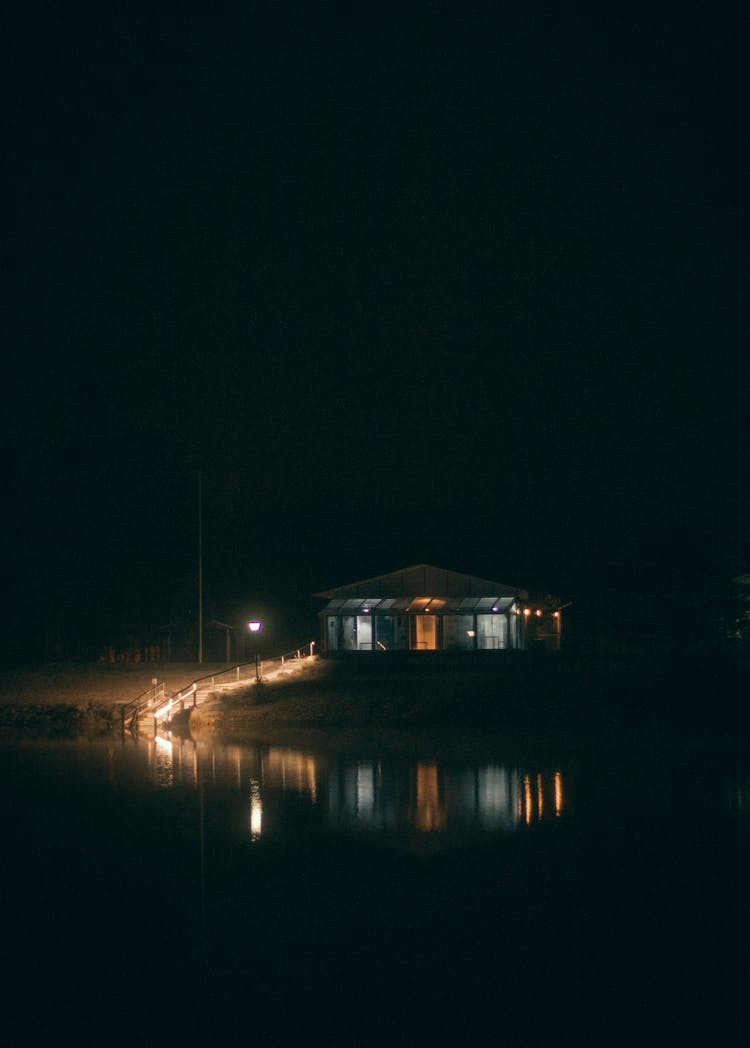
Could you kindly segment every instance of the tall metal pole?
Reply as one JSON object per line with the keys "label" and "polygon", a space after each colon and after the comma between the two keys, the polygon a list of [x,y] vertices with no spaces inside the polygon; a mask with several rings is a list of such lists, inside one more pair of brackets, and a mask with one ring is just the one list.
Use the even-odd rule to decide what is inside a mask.
{"label": "tall metal pole", "polygon": [[199,470],[198,483],[198,599],[198,660],[199,666],[203,661],[203,618],[202,579],[202,472]]}

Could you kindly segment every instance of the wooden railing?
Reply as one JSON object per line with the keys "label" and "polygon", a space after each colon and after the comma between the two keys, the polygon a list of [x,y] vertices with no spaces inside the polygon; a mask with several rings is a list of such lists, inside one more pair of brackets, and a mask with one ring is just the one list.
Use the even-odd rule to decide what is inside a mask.
{"label": "wooden railing", "polygon": [[144,710],[164,699],[165,689],[165,682],[157,683],[130,702],[121,707],[122,725],[123,730],[135,730],[138,718]]}
{"label": "wooden railing", "polygon": [[217,688],[226,687],[245,681],[250,685],[264,682],[264,678],[285,672],[286,667],[300,660],[307,660],[314,656],[315,641],[310,642],[290,652],[272,658],[236,664],[226,669],[196,678],[182,688],[167,694],[164,683],[158,683],[121,708],[123,731],[137,732],[139,719],[148,716],[154,719],[154,729],[158,730],[159,722],[170,718],[173,712],[179,712],[190,706],[198,706],[201,695],[205,696]]}

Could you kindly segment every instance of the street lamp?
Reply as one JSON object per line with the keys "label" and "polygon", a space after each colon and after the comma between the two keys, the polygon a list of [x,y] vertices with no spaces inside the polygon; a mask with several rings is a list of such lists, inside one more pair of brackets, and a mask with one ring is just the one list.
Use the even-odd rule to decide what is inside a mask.
{"label": "street lamp", "polygon": [[261,678],[260,674],[258,644],[259,634],[262,628],[262,622],[255,620],[248,621],[248,628],[253,639],[254,643],[255,668],[256,672],[256,682],[260,682]]}

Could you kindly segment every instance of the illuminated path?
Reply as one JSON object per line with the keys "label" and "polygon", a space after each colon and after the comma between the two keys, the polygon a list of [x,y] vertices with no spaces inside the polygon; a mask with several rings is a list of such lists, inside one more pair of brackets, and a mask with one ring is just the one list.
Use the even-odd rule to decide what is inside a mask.
{"label": "illuminated path", "polygon": [[305,647],[273,659],[236,665],[220,672],[196,679],[185,687],[167,695],[163,683],[157,683],[149,690],[122,708],[123,730],[128,730],[136,734],[146,733],[156,735],[177,714],[200,705],[219,691],[224,692],[253,686],[262,680],[270,680],[296,672],[316,659],[314,652],[314,642],[309,642]]}

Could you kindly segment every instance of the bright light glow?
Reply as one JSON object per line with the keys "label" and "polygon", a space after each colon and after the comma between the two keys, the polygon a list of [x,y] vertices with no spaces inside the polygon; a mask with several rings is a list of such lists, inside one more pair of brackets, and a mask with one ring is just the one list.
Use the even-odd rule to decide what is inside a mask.
{"label": "bright light glow", "polygon": [[542,613],[542,611],[538,609],[537,609],[535,613],[537,617],[541,617]]}
{"label": "bright light glow", "polygon": [[552,614],[554,614],[554,617],[559,618],[560,616],[560,612],[558,611],[556,611]]}
{"label": "bright light glow", "polygon": [[262,627],[262,622],[255,620],[248,622],[248,628],[251,633],[256,633],[260,631]]}
{"label": "bright light glow", "polygon": [[158,787],[169,788],[174,787],[174,747],[171,740],[165,739],[158,735],[154,736],[154,765]]}
{"label": "bright light glow", "polygon": [[560,816],[563,808],[563,784],[561,772],[557,770],[554,775],[555,816]]}
{"label": "bright light glow", "polygon": [[493,613],[498,611],[498,607],[497,606],[493,606],[491,609],[491,613],[492,611]]}
{"label": "bright light glow", "polygon": [[531,612],[529,608],[525,608],[522,613],[526,616],[528,616],[532,613]]}
{"label": "bright light glow", "polygon": [[250,832],[251,840],[255,841],[260,838],[262,831],[262,801],[260,789],[260,782],[256,779],[250,780]]}
{"label": "bright light glow", "polygon": [[527,826],[531,824],[532,818],[532,790],[530,776],[528,775],[524,775],[523,783],[524,793],[524,821]]}

